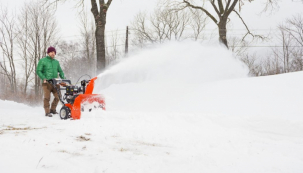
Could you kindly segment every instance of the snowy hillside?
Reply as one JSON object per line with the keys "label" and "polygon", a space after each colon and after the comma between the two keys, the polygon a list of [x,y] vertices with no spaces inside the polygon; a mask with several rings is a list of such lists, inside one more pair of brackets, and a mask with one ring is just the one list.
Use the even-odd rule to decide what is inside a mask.
{"label": "snowy hillside", "polygon": [[58,116],[50,118],[45,118],[43,108],[34,108],[8,101],[0,100],[0,173],[39,172],[39,173],[50,172],[62,173],[71,172],[114,173],[118,172],[159,173],[198,173],[202,172],[217,173],[227,172],[264,173],[299,173],[303,172],[303,118],[302,114],[303,92],[303,73],[299,72],[273,76],[253,78],[247,76],[247,70],[242,63],[234,59],[231,53],[224,49],[213,46],[204,46],[194,43],[181,44],[175,43],[160,47],[152,48],[131,57],[98,76],[94,93],[101,93],[106,97],[107,111],[84,112],[81,119],[76,121],[61,121]]}

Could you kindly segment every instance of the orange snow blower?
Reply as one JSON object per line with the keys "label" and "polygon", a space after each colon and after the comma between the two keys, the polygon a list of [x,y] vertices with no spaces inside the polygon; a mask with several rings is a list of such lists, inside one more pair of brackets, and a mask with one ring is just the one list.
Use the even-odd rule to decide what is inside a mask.
{"label": "orange snow blower", "polygon": [[[47,81],[50,83],[57,89],[59,97],[60,100],[63,105],[59,113],[60,118],[62,119],[66,119],[70,118],[75,120],[81,118],[81,111],[84,111],[84,108],[83,104],[91,104],[95,108],[101,109],[105,110],[105,101],[103,96],[99,94],[92,94],[94,88],[94,84],[97,77],[94,78],[89,80],[83,80],[82,79],[81,84],[80,88],[79,86],[72,85],[70,80],[60,79],[52,79]],[[64,90],[66,91],[63,97],[63,99],[60,90]],[[88,110],[91,112],[92,108]],[[61,87],[57,86],[60,85]],[[65,100],[66,102],[63,101]]]}

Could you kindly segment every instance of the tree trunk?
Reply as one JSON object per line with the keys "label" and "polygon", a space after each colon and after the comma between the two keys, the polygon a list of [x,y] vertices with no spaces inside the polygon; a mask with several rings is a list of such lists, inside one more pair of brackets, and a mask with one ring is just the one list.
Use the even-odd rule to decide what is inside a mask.
{"label": "tree trunk", "polygon": [[220,43],[223,43],[228,49],[229,47],[228,48],[227,36],[226,23],[227,23],[226,19],[221,19],[218,25],[219,35],[219,39]]}
{"label": "tree trunk", "polygon": [[109,8],[112,1],[113,0],[108,0],[106,4],[104,1],[105,0],[99,0],[100,9],[98,11],[98,7],[96,1],[97,0],[91,0],[91,4],[92,6],[91,11],[94,16],[96,26],[96,30],[95,34],[97,50],[97,74],[101,73],[105,68],[106,63],[105,52],[105,35],[106,17],[108,8]]}
{"label": "tree trunk", "polygon": [[34,51],[34,57],[35,71],[35,96],[37,100],[39,97],[39,92],[38,88],[39,90],[38,86],[39,82],[38,75],[36,69],[37,71],[37,62],[38,64],[37,55],[37,41],[34,46],[35,46]]}
{"label": "tree trunk", "polygon": [[97,53],[97,74],[101,73],[105,68],[106,59],[105,58],[105,34],[104,36],[105,30],[105,25],[101,25],[103,26],[97,26],[96,29],[95,35],[96,39]]}

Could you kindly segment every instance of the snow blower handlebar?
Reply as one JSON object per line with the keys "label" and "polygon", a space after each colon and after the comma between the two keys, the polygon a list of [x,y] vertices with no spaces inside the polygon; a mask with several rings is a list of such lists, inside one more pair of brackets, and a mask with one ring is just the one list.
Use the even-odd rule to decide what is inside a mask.
{"label": "snow blower handlebar", "polygon": [[62,95],[60,91],[61,90],[65,90],[65,88],[61,88],[57,86],[59,85],[64,87],[68,86],[67,85],[65,82],[69,83],[71,86],[71,82],[70,80],[62,79],[51,79],[46,81],[51,84],[56,89],[59,96],[59,98],[60,102],[64,105],[65,104],[63,100],[62,99]]}
{"label": "snow blower handlebar", "polygon": [[47,82],[55,86],[58,84],[64,87],[68,86],[67,85],[66,83],[70,83],[68,84],[71,85],[71,81],[66,79],[49,79],[51,80],[47,80]]}
{"label": "snow blower handlebar", "polygon": [[[55,87],[59,95],[59,99],[63,105],[64,104],[65,104],[63,100],[66,100],[68,104],[69,103],[73,103],[75,99],[80,93],[81,91],[83,94],[85,93],[87,84],[91,81],[89,80],[82,80],[81,83],[81,87],[76,86],[71,84],[71,81],[66,79],[51,79],[46,81],[54,86],[52,87]],[[66,91],[65,95],[62,100],[62,96],[60,90],[64,90]],[[58,87],[58,85],[64,87],[62,88]]]}

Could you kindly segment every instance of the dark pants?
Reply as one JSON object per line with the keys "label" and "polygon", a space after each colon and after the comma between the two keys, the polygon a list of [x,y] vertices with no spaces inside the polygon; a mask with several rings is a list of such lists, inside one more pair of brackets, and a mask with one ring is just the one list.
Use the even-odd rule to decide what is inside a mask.
{"label": "dark pants", "polygon": [[[43,83],[42,86],[44,94],[44,104],[45,114],[50,113],[50,110],[54,110],[55,111],[59,101],[59,98],[58,93],[55,87],[51,84],[47,83]],[[54,97],[55,97],[51,105],[51,109],[50,106],[50,97],[51,97],[50,93],[53,93]],[[60,87],[59,85],[56,87]]]}

